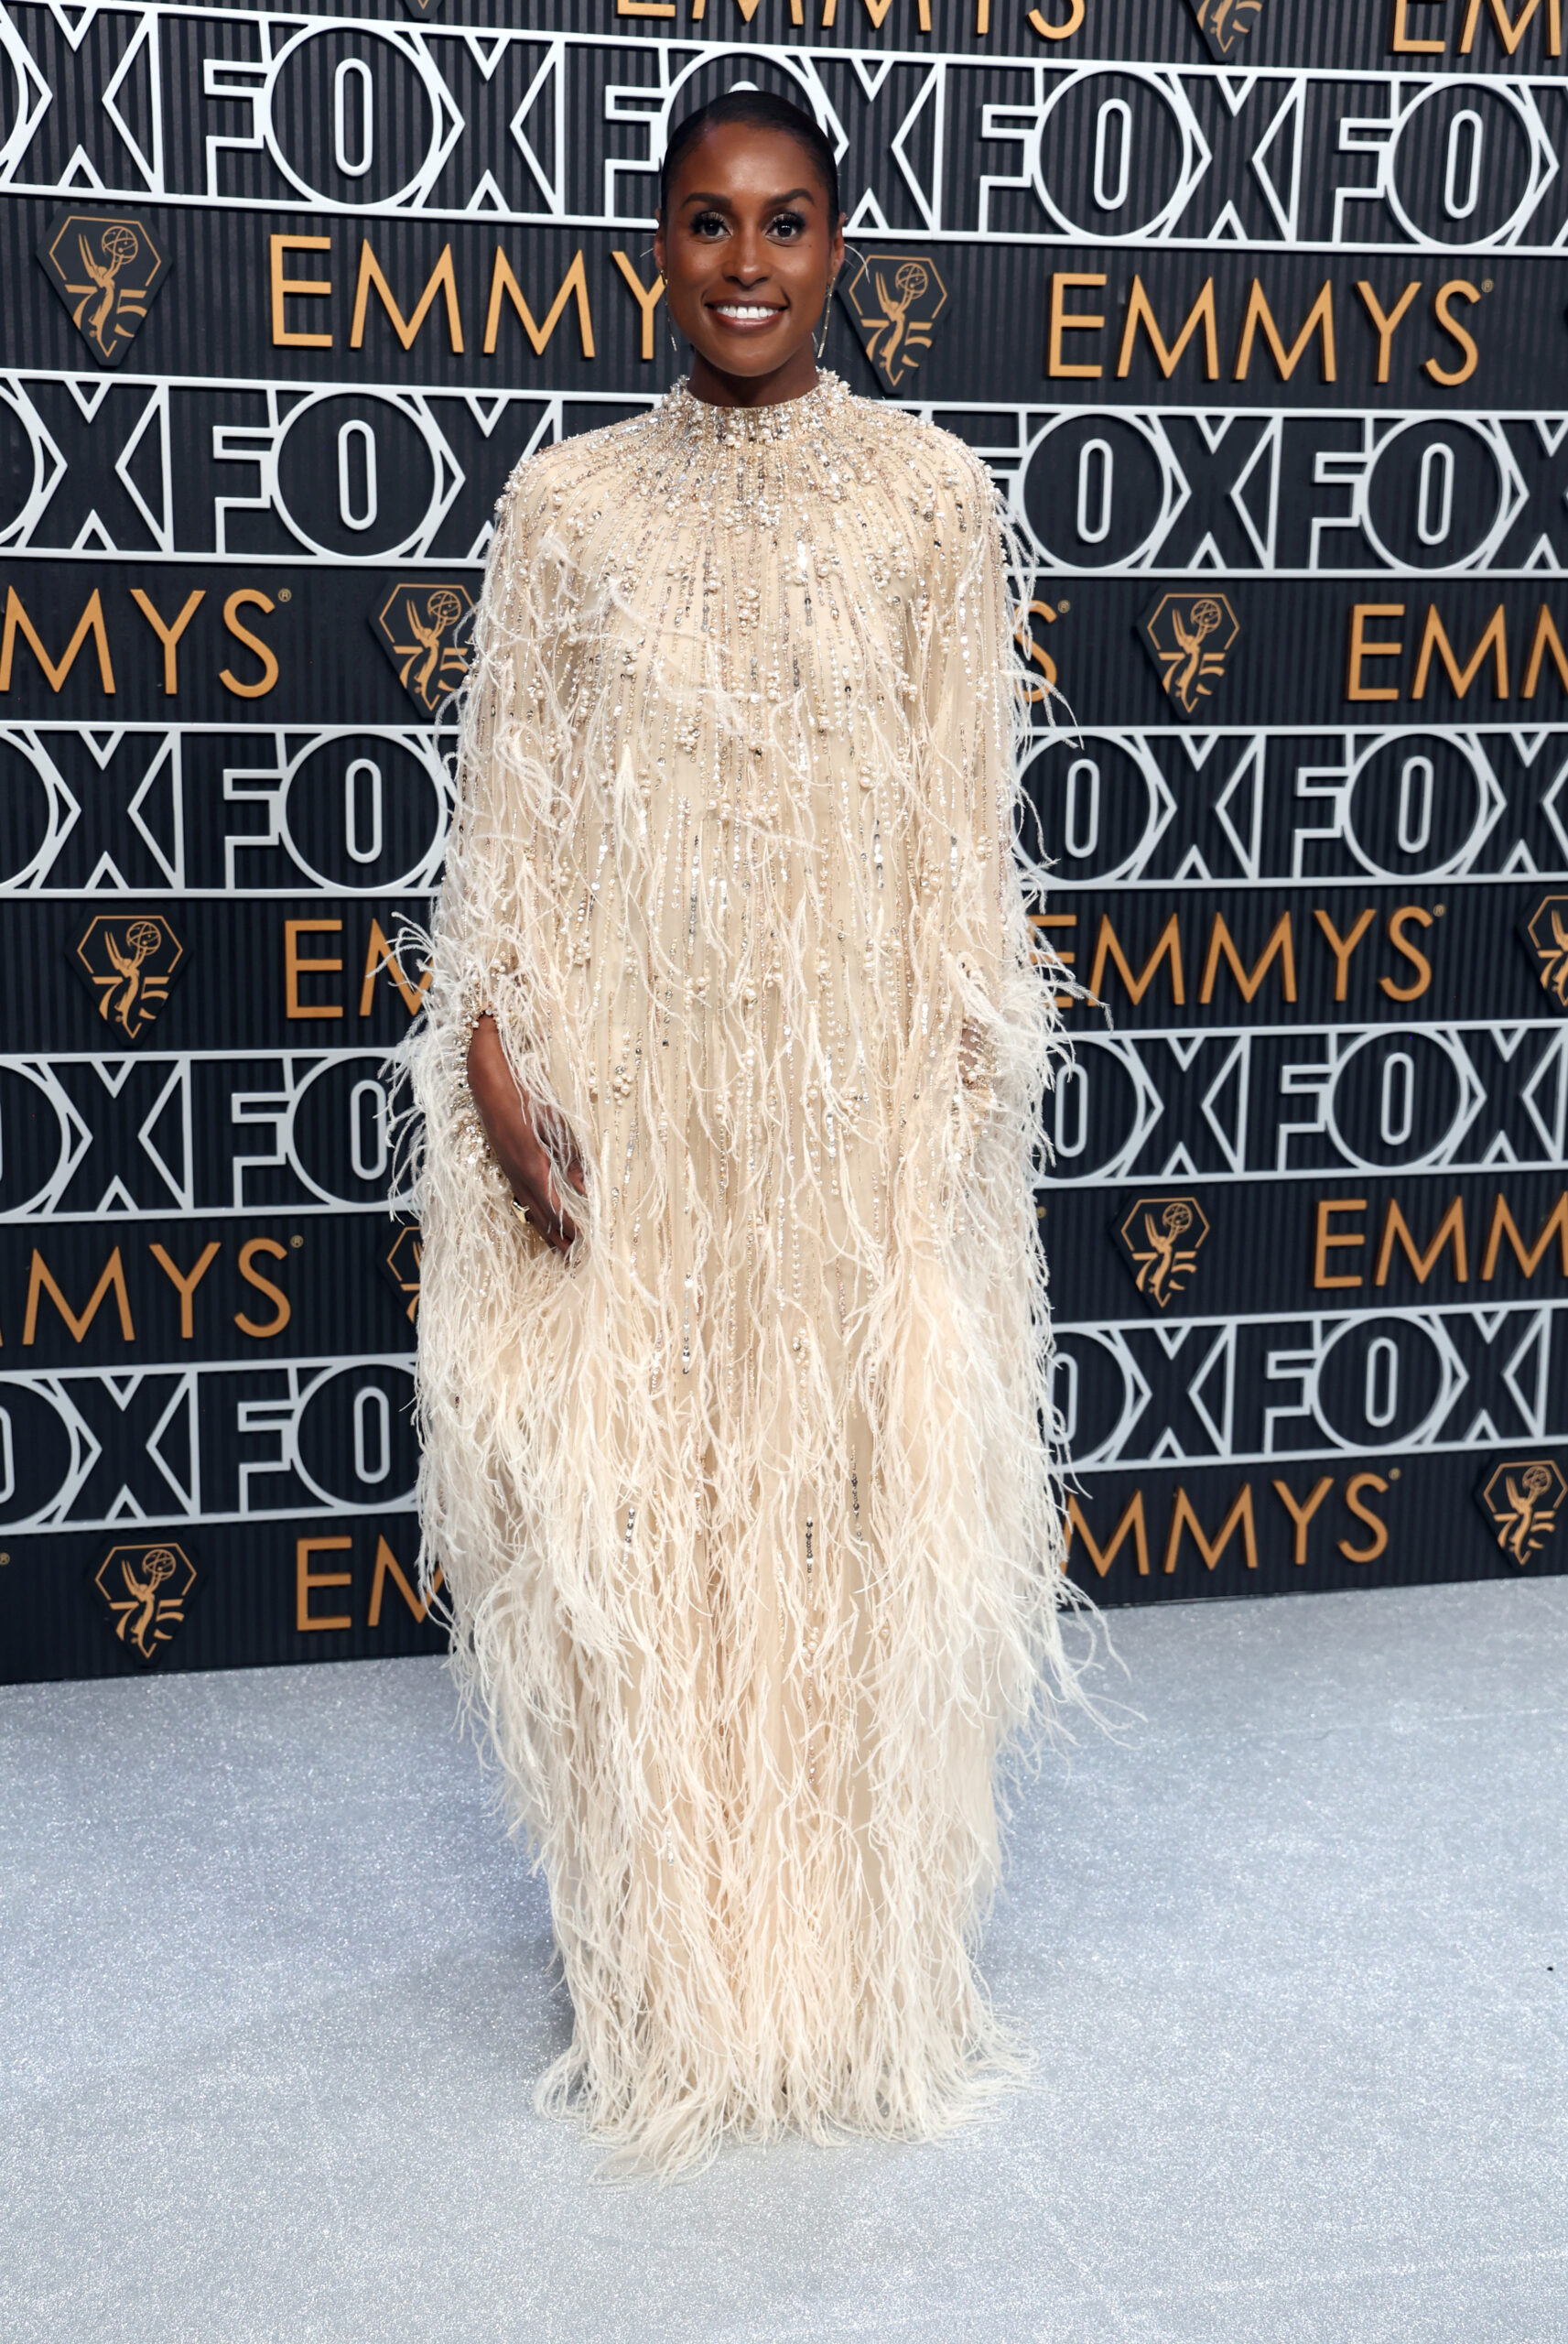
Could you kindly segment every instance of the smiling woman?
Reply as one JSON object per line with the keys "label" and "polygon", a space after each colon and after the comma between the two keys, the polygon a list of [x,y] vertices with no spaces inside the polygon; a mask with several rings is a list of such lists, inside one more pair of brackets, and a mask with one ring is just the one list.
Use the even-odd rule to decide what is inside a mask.
{"label": "smiling woman", "polygon": [[670,139],[661,173],[661,206],[654,250],[671,317],[694,347],[690,393],[715,405],[753,407],[795,399],[810,392],[817,377],[813,340],[822,326],[844,251],[837,166],[827,141],[813,121],[786,102],[762,92],[735,92],[683,121]]}
{"label": "smiling woman", "polygon": [[445,1573],[458,1667],[489,1724],[519,1818],[541,1850],[575,2022],[572,2046],[540,2086],[543,2105],[576,2108],[624,2160],[665,2170],[788,2127],[927,2137],[959,2117],[1018,2060],[974,1967],[975,1938],[1000,1859],[994,1778],[1001,1748],[1078,1690],[1063,1652],[1060,1513],[1050,1432],[1050,1339],[1032,1181],[1055,1024],[1013,852],[1021,708],[995,491],[960,442],[816,374],[813,346],[843,251],[834,160],[814,122],[772,97],[739,92],[678,127],[666,159],[657,255],[693,370],[651,416],[542,451],[519,464],[503,503],[481,610],[428,1008],[411,1049],[423,1123],[420,1347],[426,1585]]}

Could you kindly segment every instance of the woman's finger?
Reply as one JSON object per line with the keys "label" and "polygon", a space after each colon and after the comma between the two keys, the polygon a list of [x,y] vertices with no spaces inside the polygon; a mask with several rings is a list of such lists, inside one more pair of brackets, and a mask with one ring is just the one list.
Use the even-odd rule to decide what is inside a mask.
{"label": "woman's finger", "polygon": [[568,1251],[578,1236],[577,1226],[566,1210],[564,1198],[553,1177],[548,1159],[539,1151],[536,1161],[525,1168],[519,1167],[518,1177],[513,1178],[514,1195],[527,1210],[535,1229],[559,1251]]}
{"label": "woman's finger", "polygon": [[[513,1180],[514,1193],[528,1207],[537,1226],[547,1235],[558,1231],[566,1246],[574,1242],[578,1232],[567,1209],[566,1198],[557,1179],[551,1160],[545,1149],[535,1141],[518,1165]],[[573,1183],[584,1194],[581,1183]]]}
{"label": "woman's finger", "polygon": [[529,1211],[535,1226],[557,1250],[564,1253],[575,1243],[578,1233],[576,1226],[558,1200],[558,1193],[552,1186],[539,1201],[529,1201]]}

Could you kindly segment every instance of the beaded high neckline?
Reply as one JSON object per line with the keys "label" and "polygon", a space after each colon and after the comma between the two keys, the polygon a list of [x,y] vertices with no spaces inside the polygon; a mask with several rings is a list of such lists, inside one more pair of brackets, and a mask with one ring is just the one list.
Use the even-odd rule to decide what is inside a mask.
{"label": "beaded high neckline", "polygon": [[811,390],[796,398],[758,407],[725,407],[692,396],[687,377],[682,376],[665,395],[662,413],[684,435],[714,446],[788,440],[822,429],[843,412],[852,396],[840,377],[829,372],[823,372]]}

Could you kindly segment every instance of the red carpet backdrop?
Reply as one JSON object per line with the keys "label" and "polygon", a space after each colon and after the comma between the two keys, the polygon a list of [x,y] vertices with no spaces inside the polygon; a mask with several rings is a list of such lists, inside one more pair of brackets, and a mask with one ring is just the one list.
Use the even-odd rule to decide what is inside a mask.
{"label": "red carpet backdrop", "polygon": [[852,243],[827,352],[856,389],[927,412],[985,455],[1028,548],[1035,686],[1057,685],[1077,731],[1041,731],[1029,783],[1056,866],[1045,931],[1102,1008],[1069,1005],[1077,1058],[1047,1108],[1056,1162],[1040,1198],[1060,1330],[1060,1403],[1078,1461],[1071,1568],[1108,1603],[1558,1570],[1568,1562],[1568,130],[1562,0],[370,0],[351,10],[14,0],[0,7],[0,1675],[18,1678],[327,1659],[436,1647],[416,1596],[409,1363],[420,1276],[418,1231],[398,1218],[384,1057],[417,1008],[422,971],[398,934],[428,906],[450,808],[449,711],[496,494],[521,451],[633,412],[676,372],[649,247],[655,168],[670,116],[741,81],[795,95],[839,142]]}

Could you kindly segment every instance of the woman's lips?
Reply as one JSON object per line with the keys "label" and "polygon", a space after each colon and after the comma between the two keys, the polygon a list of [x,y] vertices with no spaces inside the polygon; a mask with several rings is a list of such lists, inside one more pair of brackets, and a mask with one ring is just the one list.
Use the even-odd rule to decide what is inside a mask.
{"label": "woman's lips", "polygon": [[708,304],[710,313],[730,327],[742,331],[763,331],[784,313],[783,306],[750,303]]}

